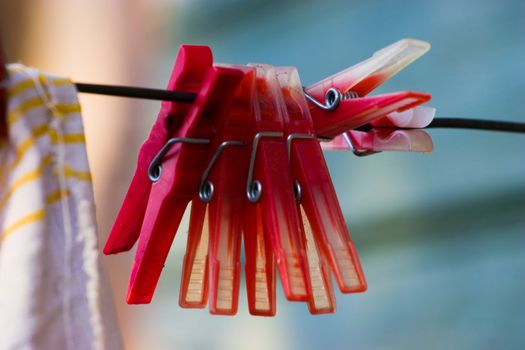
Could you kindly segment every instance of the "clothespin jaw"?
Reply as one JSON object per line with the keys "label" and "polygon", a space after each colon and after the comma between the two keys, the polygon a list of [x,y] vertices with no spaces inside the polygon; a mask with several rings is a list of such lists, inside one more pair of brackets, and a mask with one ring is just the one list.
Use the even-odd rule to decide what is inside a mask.
{"label": "clothespin jaw", "polygon": [[[311,102],[310,107],[316,133],[319,137],[332,138],[344,132],[360,126],[393,112],[402,112],[426,102],[431,98],[431,94],[409,91],[365,97],[371,91],[429,50],[430,46],[427,42],[410,39],[404,39],[389,46],[377,52],[370,58],[356,65],[329,77],[305,89]],[[326,107],[322,108],[323,104],[318,101],[326,100]]]}
{"label": "clothespin jaw", "polygon": [[[148,170],[151,163],[170,137],[179,127],[190,107],[186,104],[163,101],[157,118],[148,138],[141,147],[138,157],[135,173],[112,229],[104,248],[104,254],[113,254],[130,250],[138,239],[144,216],[152,183],[148,176]],[[180,90],[198,93],[212,64],[212,53],[208,46],[199,46],[183,45],[180,49],[166,89],[175,91]]]}
{"label": "clothespin jaw", "polygon": [[0,36],[0,139],[4,139],[8,137],[7,112],[7,84],[8,76],[7,71],[5,65],[6,64],[5,59],[4,53],[2,47],[2,40]]}
{"label": "clothespin jaw", "polygon": [[366,155],[378,152],[387,151],[420,152],[431,152],[433,149],[433,143],[429,134],[419,129],[428,126],[433,119],[435,114],[435,109],[431,107],[419,106],[403,112],[395,112],[371,122],[368,130],[352,130],[345,132],[328,142],[322,142],[321,145],[324,150],[352,150],[357,156]]}

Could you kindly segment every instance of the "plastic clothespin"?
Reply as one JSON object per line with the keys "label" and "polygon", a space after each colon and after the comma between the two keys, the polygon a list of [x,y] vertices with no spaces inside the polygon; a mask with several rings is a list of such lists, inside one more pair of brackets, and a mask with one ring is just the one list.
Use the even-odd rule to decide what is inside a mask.
{"label": "plastic clothespin", "polygon": [[211,141],[210,153],[207,158],[208,164],[201,178],[201,184],[198,198],[193,199],[187,248],[184,260],[179,303],[182,307],[194,307],[201,308],[206,305],[209,291],[209,309],[212,314],[232,315],[237,313],[241,270],[240,255],[243,219],[242,212],[246,195],[239,179],[245,179],[249,163],[248,136],[253,106],[255,75],[254,68],[239,66],[229,66],[244,72],[244,77],[226,115],[224,123],[217,130]]}
{"label": "plastic clothespin", "polygon": [[138,249],[133,266],[128,295],[128,303],[146,303],[150,302],[171,245],[187,205],[198,193],[200,177],[206,165],[206,156],[210,151],[209,147],[210,139],[226,113],[236,88],[242,77],[242,72],[233,68],[211,67],[207,75],[197,98],[180,128],[172,139],[183,143],[174,143],[173,148],[163,156],[161,171],[158,178],[152,187],[139,239]]}
{"label": "plastic clothespin", "polygon": [[[104,254],[114,254],[130,250],[137,241],[145,214],[152,183],[148,176],[148,170],[152,161],[165,144],[170,136],[174,134],[192,106],[182,103],[163,101],[161,105],[161,109],[148,138],[142,146],[139,152],[136,169],[133,178],[107,241],[104,248]],[[184,45],[179,50],[175,64],[167,86],[167,90],[177,90],[198,93],[212,64],[212,57],[211,50],[204,46],[192,46]]]}
{"label": "plastic clothespin", "polygon": [[[200,176],[205,168],[206,156],[209,152],[209,143],[216,126],[220,124],[233,96],[234,92],[242,78],[243,72],[232,68],[211,67],[212,58],[209,48],[185,46],[176,63],[190,76],[205,77],[200,81],[197,99],[186,112],[184,118],[172,120],[175,124],[174,132],[169,135],[171,137],[154,156],[152,161],[138,166],[149,175],[149,180],[153,181],[147,202],[139,237],[139,241],[131,276],[127,299],[128,303],[146,303],[150,302],[166,258],[181,219],[187,205],[198,192]],[[195,66],[193,62],[202,63]]]}
{"label": "plastic clothespin", "polygon": [[335,312],[335,301],[331,284],[331,277],[329,269],[334,273],[338,286],[343,293],[361,292],[367,289],[366,283],[356,250],[350,238],[320,145],[314,133],[313,123],[302,88],[297,70],[292,67],[276,68],[286,106],[285,121],[291,172],[293,177],[298,210],[301,214],[304,230],[312,288],[312,294],[308,304],[311,313],[326,313]]}
{"label": "plastic clothespin", "polygon": [[[310,108],[316,133],[319,137],[332,138],[344,132],[366,124],[373,120],[393,112],[401,112],[417,106],[430,100],[431,95],[426,93],[408,91],[363,97],[430,49],[430,45],[426,42],[410,39],[403,39],[377,52],[370,58],[358,64],[329,77],[305,89],[310,102]],[[322,99],[326,99],[326,104],[320,103]]]}
{"label": "plastic clothespin", "polygon": [[419,106],[403,112],[395,112],[381,118],[375,120],[370,123],[371,128],[367,131],[355,130],[348,131],[336,137],[329,142],[324,142],[321,144],[323,149],[328,150],[351,150],[357,155],[367,155],[373,153],[384,151],[425,152],[431,152],[433,149],[432,137],[423,130],[418,129],[428,126],[433,119],[435,114],[435,109],[431,107]]}
{"label": "plastic clothespin", "polygon": [[1,37],[0,40],[0,139],[4,139],[8,136],[7,113],[7,82],[8,76],[5,65],[5,59],[2,47]]}
{"label": "plastic clothespin", "polygon": [[[246,251],[247,259],[253,259],[253,255],[263,251],[263,241],[259,230],[264,232],[264,245],[270,244],[286,298],[291,301],[307,301],[311,293],[307,260],[300,222],[296,207],[292,180],[290,172],[284,130],[284,122],[282,116],[282,107],[280,103],[280,88],[274,71],[271,66],[254,65],[257,73],[253,123],[251,156],[247,182],[247,192],[249,201],[245,210],[245,216],[251,220],[244,229],[248,247],[253,248]],[[257,295],[249,295],[257,292],[256,286],[248,286],[249,299],[256,302],[250,302],[250,313],[263,314],[257,304]],[[274,297],[274,291],[265,291],[265,297]],[[254,272],[247,267],[247,275]],[[273,287],[272,283],[267,281],[267,287]],[[256,237],[258,242],[248,242]],[[269,257],[265,256],[266,262]],[[267,314],[272,315],[274,311]],[[254,227],[257,231],[253,232]]]}

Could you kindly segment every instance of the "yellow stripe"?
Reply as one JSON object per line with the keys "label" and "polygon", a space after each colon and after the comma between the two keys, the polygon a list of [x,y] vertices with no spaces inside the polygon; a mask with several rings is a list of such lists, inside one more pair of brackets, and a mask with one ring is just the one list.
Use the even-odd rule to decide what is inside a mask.
{"label": "yellow stripe", "polygon": [[46,204],[49,205],[50,205],[60,200],[69,196],[69,191],[66,189],[60,189],[47,195],[46,200]]}
{"label": "yellow stripe", "polygon": [[8,97],[11,98],[15,97],[15,96],[35,87],[34,81],[32,80],[24,80],[15,84],[10,87],[8,93]]}
{"label": "yellow stripe", "polygon": [[[4,166],[0,173],[0,185],[3,184],[6,173],[13,170],[20,162],[23,158],[25,154],[30,148],[34,146],[37,141],[37,138],[49,133],[52,144],[58,144],[58,136],[55,130],[50,130],[49,124],[44,124],[35,127],[32,131],[31,136],[22,141],[18,146],[16,150],[16,154],[15,158],[11,163]],[[72,133],[68,134],[63,134],[63,142],[67,144],[78,143],[85,144],[85,138],[84,134],[80,133]]]}
{"label": "yellow stripe", "polygon": [[73,85],[71,79],[67,78],[52,78],[51,80],[52,84],[56,87],[63,87],[69,85]]}
{"label": "yellow stripe", "polygon": [[[0,242],[1,242],[8,237],[18,229],[32,223],[42,221],[45,219],[47,212],[46,208],[36,211],[23,217],[7,228],[1,232],[0,237]],[[69,195],[68,190],[60,189],[46,196],[46,205],[50,205],[61,200]]]}
{"label": "yellow stripe", "polygon": [[[62,135],[62,143],[68,144],[77,143],[85,143],[85,137],[83,133],[69,133],[71,134],[66,134]],[[55,130],[51,130],[50,133],[50,138],[53,144],[57,144],[59,143],[59,139],[58,134]]]}
{"label": "yellow stripe", "polygon": [[48,132],[49,128],[49,124],[46,124],[35,127],[32,131],[31,136],[22,141],[17,147],[15,159],[9,164],[3,166],[0,172],[0,186],[4,186],[5,179],[8,173],[14,169],[21,161],[28,150],[36,143],[36,139],[44,135]]}
{"label": "yellow stripe", "polygon": [[38,168],[25,174],[25,175],[16,180],[12,183],[11,187],[7,189],[3,196],[0,200],[0,211],[2,210],[14,192],[21,187],[26,184],[39,178],[43,175],[45,168],[50,165],[52,161],[52,157],[49,155],[42,159],[42,161]]}
{"label": "yellow stripe", "polygon": [[82,181],[91,182],[92,180],[91,173],[88,171],[78,171],[68,166],[67,165],[64,169],[65,176],[69,178],[74,178],[80,181]]}
{"label": "yellow stripe", "polygon": [[1,233],[0,240],[0,242],[7,238],[9,236],[15,231],[20,228],[26,225],[44,220],[46,215],[46,211],[45,209],[41,209],[22,218],[18,221],[13,224]]}
{"label": "yellow stripe", "polygon": [[[46,107],[40,97],[33,97],[26,100],[18,106],[8,112],[8,124],[11,126],[17,122],[22,116],[31,111],[39,107]],[[77,101],[76,103],[64,104],[59,104],[55,106],[57,111],[62,115],[72,113],[80,113],[81,109],[80,105]]]}
{"label": "yellow stripe", "polygon": [[[31,79],[23,80],[9,87],[8,96],[10,98],[12,98],[19,94],[21,94],[26,91],[30,89],[35,89],[36,87],[35,82]],[[63,87],[68,85],[72,85],[71,79],[66,78],[52,78],[50,80],[52,85],[56,87]]]}
{"label": "yellow stripe", "polygon": [[46,107],[40,97],[33,97],[26,100],[14,109],[8,111],[8,125],[12,125],[25,114],[29,111],[36,108],[41,106]]}
{"label": "yellow stripe", "polygon": [[60,104],[56,105],[57,110],[62,114],[79,113],[81,112],[81,107],[79,103],[77,101],[76,103],[62,104]]}

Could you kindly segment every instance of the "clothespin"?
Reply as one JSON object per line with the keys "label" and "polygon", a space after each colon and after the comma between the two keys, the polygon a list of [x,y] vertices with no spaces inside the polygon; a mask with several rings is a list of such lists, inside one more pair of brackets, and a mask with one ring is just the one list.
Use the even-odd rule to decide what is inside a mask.
{"label": "clothespin", "polygon": [[199,195],[192,202],[187,248],[184,260],[179,303],[182,307],[204,308],[209,298],[210,313],[215,314],[233,315],[237,312],[241,270],[240,255],[243,219],[242,213],[246,196],[239,179],[246,178],[249,158],[248,145],[248,137],[253,106],[253,99],[255,79],[255,69],[241,66],[228,66],[245,72],[242,81],[234,96],[224,121],[217,129],[211,140],[210,152],[207,158],[207,165],[200,179]]}
{"label": "clothespin", "polygon": [[[270,66],[254,65],[256,69],[256,95],[254,107],[251,155],[246,188],[249,202],[244,213],[252,221],[245,226],[245,237],[247,244],[252,250],[246,252],[247,258],[254,260],[253,256],[270,244],[285,296],[289,301],[307,301],[311,293],[307,259],[299,216],[296,209],[292,178],[289,169],[288,155],[280,95],[280,89],[274,69]],[[249,294],[249,300],[255,300],[254,304],[250,303],[250,312],[254,314],[265,314],[265,311],[258,308],[257,297]],[[273,305],[274,290],[265,290],[264,299],[269,299],[269,303],[261,302],[265,305]],[[266,277],[271,277],[270,266],[266,265]],[[257,293],[256,286],[250,286],[247,291]],[[274,283],[266,281],[267,288],[274,288]],[[264,265],[264,261],[256,260],[257,264]],[[260,238],[262,229],[264,240]],[[270,257],[265,255],[266,262]]]}
{"label": "clothespin", "polygon": [[[162,106],[170,112],[161,111],[161,120],[158,124],[167,123],[169,133],[152,130],[150,137],[156,145],[154,150],[152,146],[139,160],[138,171],[145,171],[151,184],[149,194],[146,198],[146,203],[131,204],[131,208],[145,208],[141,225],[133,225],[133,229],[140,227],[139,241],[131,276],[127,299],[128,303],[148,303],[151,299],[170,247],[187,204],[191,201],[198,190],[200,175],[204,169],[206,156],[209,150],[210,137],[215,132],[214,127],[220,122],[230,103],[234,92],[243,75],[242,71],[231,68],[211,67],[211,53],[207,47],[186,46],[181,49],[172,77],[183,81],[185,77],[192,82],[198,93],[197,100],[184,113],[183,118],[176,119],[171,116],[165,120],[164,115],[177,111],[176,106]],[[115,236],[111,234],[106,247],[108,252],[117,252],[121,246],[128,250],[136,238],[136,234],[131,235],[121,234],[121,227],[126,225],[119,222],[120,215],[115,226]],[[158,139],[165,138],[166,133],[171,138],[155,153]],[[130,187],[133,192],[126,197],[131,203],[135,200],[144,200],[143,196],[133,196],[135,189]],[[143,174],[136,185],[144,184]],[[126,210],[124,205],[120,211]]]}
{"label": "clothespin", "polygon": [[2,47],[2,42],[0,36],[0,139],[4,139],[8,136],[7,133],[8,128],[7,123],[7,84],[8,76],[7,71],[5,65],[6,64],[5,59],[4,53]]}
{"label": "clothespin", "polygon": [[314,133],[313,123],[296,68],[291,67],[276,68],[285,103],[285,127],[291,172],[294,180],[294,186],[298,211],[302,220],[307,251],[312,292],[309,302],[310,313],[327,313],[335,311],[335,303],[331,283],[330,267],[333,272],[340,290],[344,293],[361,292],[366,290],[366,283],[356,250],[350,238],[320,145]]}
{"label": "clothespin", "polygon": [[[151,163],[168,140],[170,136],[174,134],[186,116],[191,106],[181,103],[162,101],[161,109],[148,138],[142,146],[139,152],[135,173],[112,229],[104,248],[104,254],[114,254],[130,250],[137,241],[145,214],[152,183],[147,174]],[[204,46],[192,46],[184,45],[180,49],[166,89],[175,91],[179,90],[199,93],[206,75],[212,64],[212,57],[211,50]]]}
{"label": "clothespin", "polygon": [[344,133],[327,142],[322,142],[321,145],[324,150],[350,150],[359,156],[367,155],[379,152],[386,151],[421,152],[431,152],[433,149],[433,144],[430,135],[420,128],[428,126],[433,119],[435,114],[435,109],[431,107],[419,106],[403,112],[394,112],[384,117],[372,121],[369,125],[369,130],[351,130]]}
{"label": "clothespin", "polygon": [[127,299],[129,303],[146,303],[150,301],[174,237],[187,205],[195,196],[199,187],[200,176],[204,170],[206,156],[209,152],[210,139],[227,111],[234,93],[242,77],[242,72],[234,68],[210,67],[197,98],[180,127],[155,158],[149,169],[150,178],[154,181],[151,191],[139,238],[138,248],[133,267]]}
{"label": "clothespin", "polygon": [[[306,95],[310,102],[310,109],[317,137],[331,138],[393,112],[402,112],[426,102],[431,98],[431,94],[409,91],[364,97],[371,91],[429,50],[430,46],[427,42],[410,39],[403,39],[377,52],[370,58],[358,64],[329,77],[305,89]],[[318,102],[325,98],[325,103]]]}

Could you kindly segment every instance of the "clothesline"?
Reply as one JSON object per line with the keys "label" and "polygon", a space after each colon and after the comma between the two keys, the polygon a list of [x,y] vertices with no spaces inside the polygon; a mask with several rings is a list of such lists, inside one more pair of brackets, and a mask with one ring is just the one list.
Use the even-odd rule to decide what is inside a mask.
{"label": "clothesline", "polygon": [[[198,95],[190,92],[176,91],[139,87],[81,83],[75,83],[78,91],[82,93],[86,93],[125,97],[186,103],[192,103]],[[425,128],[452,128],[497,131],[521,133],[525,133],[525,123],[504,121],[463,118],[436,118]],[[360,130],[365,130],[370,127],[364,126]]]}

